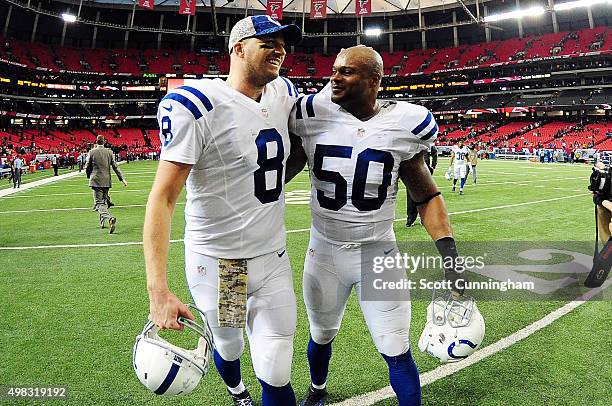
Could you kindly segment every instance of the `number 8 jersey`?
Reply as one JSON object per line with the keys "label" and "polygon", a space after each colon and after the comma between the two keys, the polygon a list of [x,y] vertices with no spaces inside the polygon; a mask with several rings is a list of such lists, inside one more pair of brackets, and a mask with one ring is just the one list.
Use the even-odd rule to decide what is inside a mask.
{"label": "number 8 jersey", "polygon": [[161,159],[194,165],[186,181],[187,200],[185,210],[185,245],[197,253],[226,259],[253,258],[285,247],[284,208],[284,166],[290,150],[287,124],[289,115],[298,93],[290,80],[280,77],[265,86],[260,103],[229,87],[222,79],[186,81],[184,86],[174,89],[161,100],[157,117],[159,123],[162,146]]}
{"label": "number 8 jersey", "polygon": [[307,156],[311,182],[311,193],[312,227],[321,237],[329,242],[338,244],[359,243],[394,239],[393,226],[399,167],[402,161],[408,160],[421,151],[429,150],[438,133],[438,127],[432,115],[426,108],[405,102],[379,101],[381,108],[378,114],[366,121],[361,121],[330,100],[330,93],[325,90],[317,95],[303,96],[298,99],[291,115],[289,126],[290,132],[300,137]]}

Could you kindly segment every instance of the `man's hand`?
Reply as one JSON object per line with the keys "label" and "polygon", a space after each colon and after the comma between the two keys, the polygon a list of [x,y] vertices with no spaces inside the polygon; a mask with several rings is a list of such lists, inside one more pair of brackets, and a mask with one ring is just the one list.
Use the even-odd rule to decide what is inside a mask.
{"label": "man's hand", "polygon": [[186,305],[181,302],[173,293],[168,290],[163,291],[149,291],[150,309],[151,320],[162,329],[167,329],[182,330],[183,326],[177,322],[178,317],[182,316],[195,321],[195,318]]}
{"label": "man's hand", "polygon": [[126,186],[127,188],[128,184],[127,180],[123,179],[122,182],[125,188]]}

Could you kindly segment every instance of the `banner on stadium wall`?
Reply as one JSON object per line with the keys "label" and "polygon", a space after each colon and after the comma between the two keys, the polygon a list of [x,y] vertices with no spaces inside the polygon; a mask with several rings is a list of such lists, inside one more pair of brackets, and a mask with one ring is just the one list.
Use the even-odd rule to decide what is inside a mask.
{"label": "banner on stadium wall", "polygon": [[187,15],[187,14],[191,15],[195,15],[196,9],[196,0],[181,0],[180,3],[179,14]]}
{"label": "banner on stadium wall", "polygon": [[551,77],[551,74],[535,74],[537,75],[514,76],[495,78],[477,79],[473,81],[474,85],[500,83],[524,80],[531,80],[538,79],[547,78]]}
{"label": "banner on stadium wall", "polygon": [[494,114],[517,113],[527,113],[533,111],[533,107],[509,107],[505,108],[482,108],[470,109],[465,112],[465,114]]}
{"label": "banner on stadium wall", "polygon": [[267,1],[266,10],[266,14],[272,18],[276,20],[282,20],[283,16],[283,0],[269,0]]}
{"label": "banner on stadium wall", "polygon": [[42,119],[56,120],[69,119],[85,119],[108,120],[117,120],[146,119],[152,119],[157,117],[153,115],[129,116],[69,116],[47,115],[43,115],[22,113],[6,111],[0,111],[0,116],[6,116],[27,118]]}
{"label": "banner on stadium wall", "polygon": [[156,86],[152,86],[148,85],[150,86],[122,86],[122,91],[136,91],[149,92],[156,91]]}
{"label": "banner on stadium wall", "polygon": [[371,0],[355,0],[356,10],[356,12],[355,10],[357,16],[366,16],[371,14],[372,13],[371,8]]}
{"label": "banner on stadium wall", "polygon": [[311,0],[310,7],[310,19],[325,19],[327,15],[327,0]]}
{"label": "banner on stadium wall", "polygon": [[68,90],[76,90],[76,85],[58,84],[47,84],[47,86],[49,89]]}
{"label": "banner on stadium wall", "polygon": [[138,0],[138,5],[143,8],[150,9],[150,10],[154,8],[154,0]]}

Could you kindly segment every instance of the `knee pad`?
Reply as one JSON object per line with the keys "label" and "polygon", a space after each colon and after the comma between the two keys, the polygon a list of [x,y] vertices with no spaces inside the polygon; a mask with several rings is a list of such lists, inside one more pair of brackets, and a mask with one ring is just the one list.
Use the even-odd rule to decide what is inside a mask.
{"label": "knee pad", "polygon": [[312,339],[316,343],[320,345],[324,345],[328,344],[334,340],[338,333],[339,329],[324,329],[326,330],[311,327],[310,331]]}
{"label": "knee pad", "polygon": [[241,329],[227,328],[213,328],[211,330],[213,334],[214,344],[216,350],[223,359],[227,361],[233,361],[237,359],[242,355],[244,348],[244,341],[243,334]]}
{"label": "knee pad", "polygon": [[264,338],[264,342],[255,349],[252,342],[251,347],[253,366],[257,378],[274,387],[282,387],[286,385],[290,382],[293,348],[293,335],[287,336],[271,338]]}
{"label": "knee pad", "polygon": [[407,331],[403,333],[398,333],[382,334],[377,336],[373,338],[377,351],[388,356],[393,357],[406,353],[410,348],[410,344],[409,335]]}

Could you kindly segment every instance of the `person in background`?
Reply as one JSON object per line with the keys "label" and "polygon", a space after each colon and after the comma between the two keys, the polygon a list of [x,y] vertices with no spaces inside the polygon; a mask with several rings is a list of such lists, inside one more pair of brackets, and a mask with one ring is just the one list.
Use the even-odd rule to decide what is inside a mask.
{"label": "person in background", "polygon": [[54,176],[58,176],[59,164],[59,160],[57,154],[53,154],[51,160],[52,165],[54,172]]}
{"label": "person in background", "polygon": [[115,232],[117,219],[109,213],[109,191],[112,186],[110,169],[112,168],[120,181],[121,181],[126,188],[128,184],[123,176],[116,163],[112,150],[104,147],[105,140],[103,136],[98,136],[96,140],[96,144],[94,148],[90,150],[87,160],[86,169],[87,178],[89,179],[89,186],[93,189],[94,205],[94,210],[99,213],[99,218],[100,226],[104,229],[107,220],[109,225],[111,234]]}
{"label": "person in background", "polygon": [[13,188],[20,188],[21,184],[22,172],[22,168],[24,165],[24,161],[19,154],[18,154],[14,160],[12,165],[13,167]]}
{"label": "person in background", "polygon": [[471,169],[473,180],[473,184],[476,185],[477,181],[477,173],[478,155],[478,151],[475,146],[470,150],[469,158],[468,158]]}

